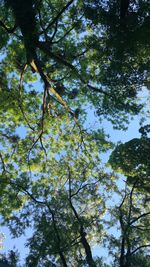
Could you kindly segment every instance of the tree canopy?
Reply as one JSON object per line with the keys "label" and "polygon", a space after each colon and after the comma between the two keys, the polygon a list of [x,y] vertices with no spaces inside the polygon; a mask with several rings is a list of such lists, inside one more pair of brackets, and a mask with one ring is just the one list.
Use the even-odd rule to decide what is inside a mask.
{"label": "tree canopy", "polygon": [[[135,138],[123,144],[113,144],[110,137],[106,133],[101,124],[105,120],[110,121],[114,129],[118,129],[124,132],[130,122],[138,115],[144,120],[148,113],[148,106],[150,54],[150,7],[146,1],[123,0],[119,1],[91,1],[71,0],[67,2],[63,0],[1,0],[0,5],[0,102],[0,205],[1,225],[7,225],[13,237],[20,237],[30,228],[31,235],[26,244],[29,250],[23,266],[36,267],[107,267],[113,266],[126,267],[149,267],[149,217],[150,213],[148,203],[150,198],[149,175],[149,125],[140,127],[141,138]],[[2,262],[15,267],[19,266],[17,253],[13,252],[3,257]],[[111,258],[108,263],[100,254],[93,256],[95,246],[106,248]],[[103,162],[103,155],[108,155],[108,151],[114,149],[108,162],[111,170]],[[115,225],[119,230],[118,236],[110,234]],[[118,176],[125,183],[118,186]],[[99,126],[95,125],[95,120],[99,120]],[[119,171],[125,176],[119,176]],[[116,200],[113,205],[113,196]]]}

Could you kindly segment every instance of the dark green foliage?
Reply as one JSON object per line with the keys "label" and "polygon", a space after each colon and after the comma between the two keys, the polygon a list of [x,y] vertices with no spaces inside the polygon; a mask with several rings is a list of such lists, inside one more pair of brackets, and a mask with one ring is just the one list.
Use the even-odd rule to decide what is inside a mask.
{"label": "dark green foliage", "polygon": [[16,26],[20,28],[23,38],[26,51],[27,59],[28,63],[32,62],[31,61],[34,57],[35,52],[36,44],[38,40],[38,35],[37,31],[36,18],[35,1],[31,0],[24,1],[22,0],[6,0],[6,2],[11,9],[12,9],[14,15]]}
{"label": "dark green foliage", "polygon": [[19,259],[19,255],[17,251],[10,250],[8,254],[6,255],[2,255],[0,261],[0,267],[20,267],[19,262],[18,264]]}
{"label": "dark green foliage", "polygon": [[[71,93],[74,89],[78,90],[78,96],[81,103],[88,100],[95,108],[100,119],[105,116],[114,123],[114,127],[122,128],[128,121],[129,114],[133,115],[137,114],[141,111],[142,105],[137,99],[143,85],[148,87],[149,56],[149,36],[148,17],[149,9],[141,0],[138,6],[131,1],[123,25],[120,20],[120,3],[117,1],[107,1],[105,4],[103,1],[79,2],[75,4],[71,1],[62,8],[63,4],[54,1],[54,3],[43,1],[5,1],[7,2],[13,12],[13,18],[9,12],[8,28],[14,27],[10,23],[15,18],[17,29],[14,29],[14,33],[17,31],[15,38],[20,42],[21,36],[18,36],[18,27],[20,28],[24,42],[28,64],[34,59],[38,60],[43,69],[44,74],[48,74],[51,80],[58,82],[62,80],[66,87],[66,101],[70,102],[72,98]],[[21,44],[17,43],[15,50],[17,55],[13,59],[14,63],[18,61],[17,54],[21,63],[24,56]],[[42,81],[45,76],[40,74]],[[81,95],[86,95],[85,99]],[[76,40],[73,38],[76,34]],[[126,2],[122,1],[123,5]],[[81,36],[85,34],[84,38]],[[16,67],[18,68],[18,62]]]}
{"label": "dark green foliage", "polygon": [[125,173],[134,173],[134,170],[138,172],[140,168],[145,165],[145,167],[149,168],[150,158],[150,140],[149,138],[145,138],[137,139],[139,138],[135,138],[124,144],[121,144],[117,146],[115,150],[112,154],[110,158],[110,163],[114,169],[120,168]]}
{"label": "dark green foliage", "polygon": [[120,170],[122,173],[127,175],[127,183],[132,184],[136,183],[140,190],[145,190],[149,192],[150,192],[149,182],[150,180],[150,140],[147,136],[146,138],[143,137],[139,139],[135,138],[124,144],[122,144],[118,145],[111,155],[109,161],[110,164],[114,170]]}

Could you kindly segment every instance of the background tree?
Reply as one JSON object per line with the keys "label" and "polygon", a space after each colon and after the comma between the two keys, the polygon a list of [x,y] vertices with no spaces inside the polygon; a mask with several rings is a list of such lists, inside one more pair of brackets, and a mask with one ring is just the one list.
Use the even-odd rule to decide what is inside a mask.
{"label": "background tree", "polygon": [[142,190],[146,193],[150,193],[149,182],[150,177],[149,174],[150,168],[149,164],[150,160],[149,155],[149,147],[150,141],[149,137],[145,136],[140,137],[142,138],[135,138],[125,143],[126,144],[121,144],[117,146],[111,155],[109,161],[114,170],[118,170],[122,172],[123,174],[127,175],[127,181],[129,184],[133,184],[136,182],[137,186],[141,192]]}
{"label": "background tree", "polygon": [[125,267],[130,266],[134,266],[135,263],[138,266],[149,266],[149,253],[150,249],[149,230],[149,226],[150,212],[148,202],[145,202],[145,195],[140,192],[135,181],[134,186],[126,186],[123,199],[120,205],[115,207],[112,213],[112,217],[113,223],[118,223],[118,229],[120,232],[118,238],[113,235],[110,236],[110,240],[109,249],[115,260],[112,265],[113,266]]}
{"label": "background tree", "polygon": [[126,182],[126,187],[123,199],[119,207],[115,211],[115,217],[119,220],[121,229],[121,238],[119,244],[121,253],[120,254],[120,267],[133,266],[136,262],[137,266],[149,266],[149,251],[150,247],[149,232],[149,224],[150,218],[149,199],[150,195],[149,180],[149,139],[146,133],[149,129],[147,124],[147,126],[141,128],[140,130],[143,134],[140,139],[135,138],[124,144],[118,145],[112,153],[110,157],[109,162],[114,170],[120,171],[127,177]]}

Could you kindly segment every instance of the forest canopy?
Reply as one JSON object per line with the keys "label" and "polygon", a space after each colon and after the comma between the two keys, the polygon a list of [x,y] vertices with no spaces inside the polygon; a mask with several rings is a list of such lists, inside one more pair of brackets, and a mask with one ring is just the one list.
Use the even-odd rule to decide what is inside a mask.
{"label": "forest canopy", "polygon": [[[150,212],[149,208],[150,192],[150,136],[149,112],[150,58],[150,6],[146,0],[115,0],[109,1],[93,0],[89,1],[73,0],[68,1],[60,0],[0,0],[0,120],[0,217],[1,226],[7,226],[13,237],[22,237],[29,228],[31,233],[25,244],[29,251],[24,261],[19,262],[18,252],[10,251],[7,255],[3,255],[0,263],[7,266],[48,267],[150,267]],[[139,135],[124,143],[115,144],[108,133],[103,128],[103,121],[107,122],[114,129],[120,130],[123,136],[129,125],[140,116]],[[107,163],[104,163],[103,157],[107,157]],[[103,248],[107,254],[103,256]]]}

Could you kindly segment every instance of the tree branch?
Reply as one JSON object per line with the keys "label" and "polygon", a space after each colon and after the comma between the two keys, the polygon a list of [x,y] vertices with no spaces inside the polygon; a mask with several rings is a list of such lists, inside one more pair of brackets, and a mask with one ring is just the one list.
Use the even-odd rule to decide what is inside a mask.
{"label": "tree branch", "polygon": [[135,253],[135,252],[143,248],[150,247],[150,244],[146,245],[142,245],[138,247],[129,254],[131,255]]}
{"label": "tree branch", "polygon": [[56,20],[55,24],[55,28],[53,33],[50,39],[51,39],[51,43],[54,38],[57,32],[58,28],[58,22]]}
{"label": "tree branch", "polygon": [[67,30],[65,34],[56,41],[52,42],[52,44],[56,44],[63,40],[76,26],[77,25],[79,20],[84,16],[82,14],[81,16],[76,22],[72,24],[72,27],[68,30]]}
{"label": "tree branch", "polygon": [[131,225],[135,222],[144,217],[150,214],[150,212],[146,212],[148,213],[144,213],[139,216],[131,221],[130,224]]}
{"label": "tree branch", "polygon": [[62,9],[57,15],[48,25],[45,29],[46,32],[59,18],[67,9],[73,2],[75,0],[71,0],[66,4],[67,5],[62,8]]}
{"label": "tree branch", "polygon": [[69,181],[69,202],[72,210],[79,224],[80,230],[81,242],[85,251],[87,263],[89,267],[96,267],[96,265],[93,259],[91,249],[86,237],[86,234],[84,230],[84,226],[75,208],[72,203],[71,194],[72,196],[71,190],[72,192],[71,185],[71,172],[70,167],[68,167],[68,171],[69,173],[68,177]]}
{"label": "tree branch", "polygon": [[133,203],[132,199],[134,191],[134,190],[139,179],[137,178],[133,185],[131,190],[129,199],[130,199],[129,207],[128,218],[128,224],[130,225],[131,214],[132,212]]}
{"label": "tree branch", "polygon": [[51,44],[47,42],[43,42],[39,41],[37,44],[37,47],[42,50],[48,54],[55,60],[59,63],[65,66],[71,70],[73,71],[73,72],[80,81],[89,88],[98,93],[101,93],[105,95],[110,96],[110,94],[109,94],[101,88],[98,88],[89,84],[90,83],[87,83],[83,77],[76,68],[76,67],[71,64],[71,63],[64,59],[65,58],[61,55],[57,55],[53,53],[50,49],[49,45]]}
{"label": "tree branch", "polygon": [[14,33],[15,29],[16,31],[17,26],[16,23],[13,28],[9,29],[1,20],[0,22],[0,26],[4,29],[6,29],[4,30],[8,33]]}

